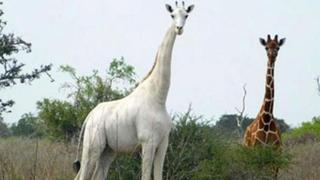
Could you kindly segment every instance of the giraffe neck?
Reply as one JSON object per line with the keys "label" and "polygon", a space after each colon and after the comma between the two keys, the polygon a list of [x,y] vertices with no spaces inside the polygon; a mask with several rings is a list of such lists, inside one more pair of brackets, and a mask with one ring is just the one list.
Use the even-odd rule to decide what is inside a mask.
{"label": "giraffe neck", "polygon": [[175,28],[174,24],[172,24],[172,26],[168,29],[162,42],[157,52],[156,59],[154,65],[148,75],[144,79],[141,83],[142,84],[146,84],[150,92],[151,91],[152,91],[152,95],[154,99],[158,102],[165,105],[170,85],[171,67],[172,50],[173,48],[176,37]]}
{"label": "giraffe neck", "polygon": [[261,113],[262,119],[264,122],[265,123],[269,123],[273,118],[273,114],[274,96],[274,61],[275,63],[274,59],[269,58],[266,76],[265,91],[265,93],[263,103],[261,110]]}

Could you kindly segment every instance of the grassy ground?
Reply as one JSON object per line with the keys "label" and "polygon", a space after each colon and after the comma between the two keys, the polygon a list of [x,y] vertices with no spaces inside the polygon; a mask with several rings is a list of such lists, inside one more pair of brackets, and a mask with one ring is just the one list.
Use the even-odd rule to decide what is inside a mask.
{"label": "grassy ground", "polygon": [[75,146],[70,145],[58,142],[51,142],[47,140],[39,140],[37,149],[37,139],[10,138],[8,139],[0,139],[0,179],[5,180],[24,180],[35,179],[33,178],[44,180],[57,179],[61,180],[68,179],[73,179],[74,175],[72,168],[72,162],[74,161],[76,149]]}
{"label": "grassy ground", "polygon": [[[75,175],[72,169],[72,162],[74,161],[76,148],[75,145],[72,145],[59,142],[54,142],[47,140],[39,140],[37,149],[37,139],[10,138],[8,139],[0,139],[0,180],[27,180],[37,178],[35,179],[52,180],[50,179],[59,180],[66,180],[73,179]],[[310,142],[306,144],[285,145],[286,147],[293,156],[293,160],[288,169],[284,171],[280,171],[280,175],[279,179],[289,180],[314,179],[320,179],[320,158],[319,154],[320,150],[320,143],[316,142]]]}

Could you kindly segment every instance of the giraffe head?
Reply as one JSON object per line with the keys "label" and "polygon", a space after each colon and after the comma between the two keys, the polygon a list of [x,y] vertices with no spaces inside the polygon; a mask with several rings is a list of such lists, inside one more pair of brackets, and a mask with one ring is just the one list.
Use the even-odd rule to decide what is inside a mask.
{"label": "giraffe head", "polygon": [[172,18],[174,22],[175,26],[175,32],[179,35],[181,35],[183,32],[183,28],[185,24],[187,17],[188,19],[188,14],[193,10],[194,6],[195,5],[191,5],[186,8],[185,9],[185,4],[183,0],[182,2],[182,6],[180,7],[178,6],[178,2],[176,1],[175,3],[176,7],[174,8],[167,4],[165,5],[167,10],[169,11]]}
{"label": "giraffe head", "polygon": [[275,35],[274,39],[271,39],[270,35],[268,35],[266,40],[262,38],[259,39],[261,44],[264,46],[267,52],[268,57],[271,59],[275,60],[278,54],[278,52],[280,48],[284,43],[285,42],[285,38],[278,40],[278,35]]}

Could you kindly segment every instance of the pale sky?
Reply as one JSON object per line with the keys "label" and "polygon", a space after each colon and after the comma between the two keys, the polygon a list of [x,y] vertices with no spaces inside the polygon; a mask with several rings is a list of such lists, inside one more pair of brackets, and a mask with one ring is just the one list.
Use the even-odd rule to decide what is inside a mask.
{"label": "pale sky", "polygon": [[[313,116],[320,115],[320,96],[317,95],[315,79],[320,73],[320,10],[320,1],[316,0],[303,1],[299,0],[265,0],[261,1],[251,0],[242,1],[226,0],[192,0],[185,4],[195,4],[195,10],[190,14],[185,26],[183,35],[178,37],[173,51],[172,66],[172,78],[167,107],[170,112],[184,112],[191,102],[196,114],[201,114],[208,118],[218,119],[223,113],[235,113],[235,107],[241,107],[242,85],[247,84],[246,114],[251,117],[255,117],[260,108],[264,93],[265,76],[267,65],[267,57],[264,49],[260,44],[257,38],[277,34],[281,38],[285,37],[287,41],[280,50],[275,67],[275,104],[274,115],[279,118],[283,118],[291,125],[298,126],[301,122],[310,120]],[[31,112],[36,113],[36,102],[44,98],[55,98],[64,99],[67,95],[58,88],[65,82],[70,80],[67,75],[57,71],[58,67],[63,64],[68,64],[76,68],[80,74],[89,74],[94,68],[103,72],[114,57],[124,57],[127,63],[135,66],[138,78],[142,78],[152,66],[157,49],[160,44],[167,29],[172,21],[164,6],[166,2],[174,5],[174,1],[126,0],[113,1],[109,0],[5,0],[1,8],[5,11],[4,19],[8,21],[6,32],[13,32],[32,44],[32,53],[27,54],[22,53],[17,56],[21,62],[27,63],[25,70],[29,70],[42,64],[53,64],[54,68],[51,74],[56,81],[52,84],[46,76],[30,85],[21,85],[1,91],[0,96],[4,99],[13,99],[17,102],[12,109],[13,113],[4,115],[6,123],[16,122],[23,113]]]}

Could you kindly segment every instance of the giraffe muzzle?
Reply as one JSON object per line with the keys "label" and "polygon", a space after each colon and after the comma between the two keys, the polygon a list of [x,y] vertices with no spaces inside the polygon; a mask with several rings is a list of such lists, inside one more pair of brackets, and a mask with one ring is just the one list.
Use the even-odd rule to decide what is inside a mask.
{"label": "giraffe muzzle", "polygon": [[278,54],[279,53],[275,50],[269,50],[268,52],[268,56],[272,57],[276,57]]}
{"label": "giraffe muzzle", "polygon": [[175,30],[178,35],[181,35],[183,32],[183,27],[179,27],[177,26]]}

